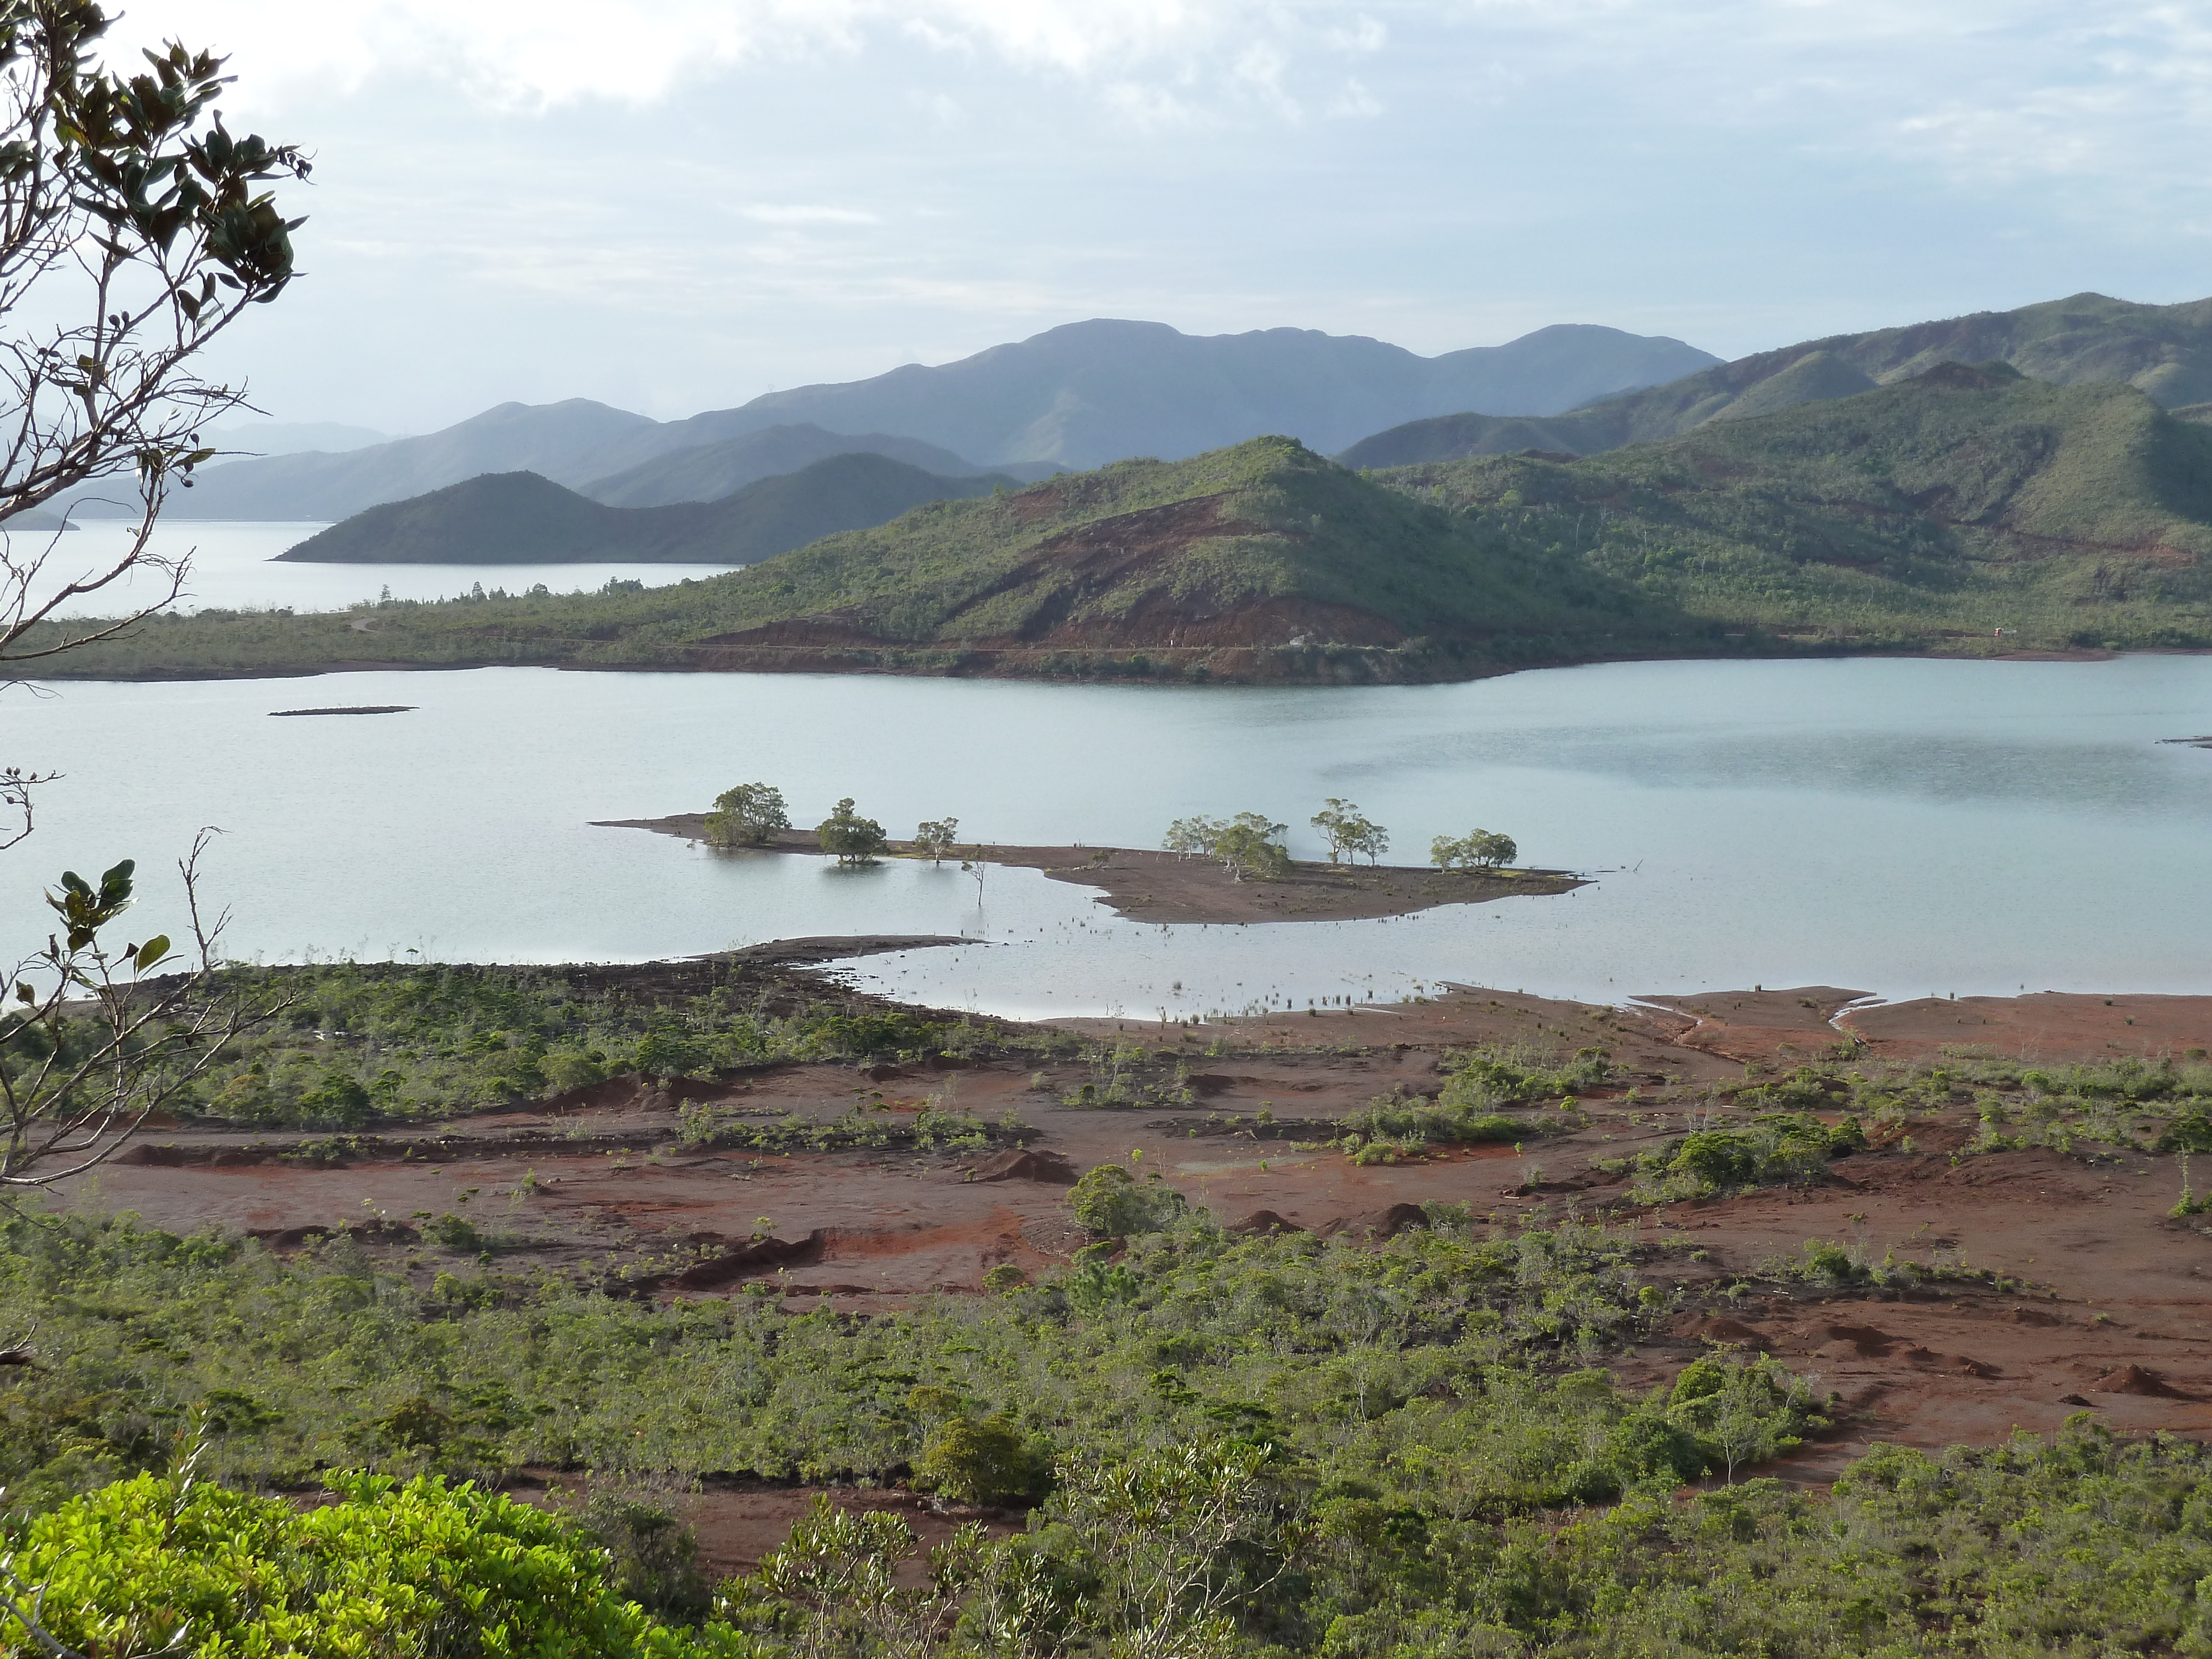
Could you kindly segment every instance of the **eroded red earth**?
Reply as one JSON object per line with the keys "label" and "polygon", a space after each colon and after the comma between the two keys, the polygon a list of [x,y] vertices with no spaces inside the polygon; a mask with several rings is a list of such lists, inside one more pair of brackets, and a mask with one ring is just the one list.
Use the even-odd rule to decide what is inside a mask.
{"label": "eroded red earth", "polygon": [[[927,1104],[1024,1128],[1025,1149],[759,1152],[685,1147],[678,1139],[678,1095],[624,1079],[565,1103],[374,1133],[320,1165],[300,1160],[301,1137],[162,1128],[70,1194],[81,1206],[137,1212],[162,1227],[241,1229],[285,1249],[322,1229],[350,1229],[389,1263],[424,1280],[453,1260],[420,1234],[426,1218],[455,1213],[503,1239],[501,1250],[556,1269],[625,1261],[662,1297],[730,1295],[770,1279],[799,1307],[882,1308],[926,1292],[974,1293],[996,1263],[1048,1271],[1081,1243],[1064,1202],[1077,1170],[1133,1152],[1225,1223],[1255,1218],[1309,1229],[1385,1224],[1391,1206],[1451,1200],[1502,1226],[1534,1214],[1600,1216],[1673,1243],[1646,1270],[1661,1285],[1690,1286],[1695,1310],[1615,1364],[1625,1382],[1658,1383],[1715,1342],[1771,1353],[1839,1394],[1847,1410],[1834,1431],[1795,1460],[1796,1478],[1821,1480],[1873,1441],[1988,1443],[2090,1408],[2122,1431],[2212,1434],[2212,1230],[2170,1217],[2182,1180],[2172,1157],[1964,1152],[1976,1127],[1972,1102],[1911,1123],[1910,1138],[1838,1161],[1822,1185],[1643,1211],[1591,1164],[1681,1134],[1704,1088],[1849,1052],[1862,1068],[1964,1053],[2057,1063],[2198,1054],[2212,1043],[2212,998],[2050,996],[1874,1006],[1840,987],[1651,1000],[1622,1011],[1471,989],[1425,1002],[1176,1028],[1102,1019],[1066,1026],[1146,1053],[1130,1075],[1181,1079],[1196,1103],[1097,1109],[1061,1103],[1104,1075],[1095,1062],[1008,1060],[899,1068],[783,1065],[679,1091],[763,1121],[863,1113],[892,1122]],[[1364,1169],[1322,1141],[1328,1123],[1386,1092],[1433,1092],[1446,1051],[1482,1042],[1561,1054],[1602,1046],[1620,1069],[1620,1087],[1583,1103],[1588,1124],[1521,1148],[1485,1146]],[[2017,1283],[2011,1291],[1955,1281],[1900,1291],[1756,1289],[1729,1300],[1727,1285],[1815,1238],[1897,1259],[1988,1268]],[[787,1531],[806,1494],[735,1489],[689,1499],[719,1565],[742,1565]]]}

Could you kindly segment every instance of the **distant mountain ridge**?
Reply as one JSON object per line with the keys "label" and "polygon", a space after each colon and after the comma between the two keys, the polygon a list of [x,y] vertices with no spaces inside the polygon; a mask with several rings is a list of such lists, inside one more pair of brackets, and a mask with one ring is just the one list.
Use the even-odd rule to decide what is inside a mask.
{"label": "distant mountain ridge", "polygon": [[791,472],[757,479],[720,500],[631,507],[608,506],[529,471],[482,475],[409,500],[373,507],[314,535],[279,556],[281,561],[300,562],[522,564],[586,562],[750,564],[837,533],[875,527],[925,502],[981,495],[1018,483],[1001,474],[945,478],[872,452],[835,453]]}
{"label": "distant mountain ridge", "polygon": [[2086,292],[2057,301],[1807,342],[1705,368],[1673,381],[1603,398],[1548,419],[1495,418],[1487,411],[1465,410],[1381,430],[1342,451],[1338,459],[1354,467],[1389,467],[1534,449],[1586,455],[1678,435],[1711,422],[1770,413],[1805,402],[1836,399],[1919,375],[1941,362],[2003,362],[2031,379],[2062,385],[2119,382],[2132,385],[2166,408],[2212,401],[2212,299],[2154,307]]}
{"label": "distant mountain ridge", "polygon": [[848,437],[811,424],[790,424],[674,450],[586,483],[578,493],[614,507],[637,507],[719,500],[762,478],[794,471],[834,455],[861,452],[872,453],[943,477],[973,476],[982,471],[951,451],[920,441],[878,433]]}
{"label": "distant mountain ridge", "polygon": [[[941,367],[908,366],[865,380],[773,392],[740,407],[662,422],[583,398],[542,406],[505,404],[439,432],[337,453],[285,454],[211,465],[170,500],[172,518],[333,520],[486,474],[525,471],[623,505],[665,504],[673,488],[730,489],[763,475],[737,441],[780,432],[801,450],[808,430],[837,435],[848,449],[876,448],[945,477],[1004,466],[1024,480],[1139,454],[1178,459],[1267,433],[1291,433],[1321,448],[1336,448],[1382,426],[1453,410],[1559,411],[1611,392],[1670,380],[1718,360],[1680,342],[1584,325],[1546,328],[1508,343],[1426,357],[1371,339],[1286,329],[1194,337],[1160,324],[1097,320],[1066,325]],[[720,445],[723,455],[676,456]]]}
{"label": "distant mountain ridge", "polygon": [[842,430],[860,428],[913,434],[988,464],[1050,461],[1079,470],[1140,454],[1175,460],[1270,433],[1296,436],[1312,448],[1334,449],[1373,429],[1382,409],[1550,413],[1617,390],[1668,380],[1719,360],[1680,341],[1587,325],[1554,325],[1499,346],[1467,349],[1429,359],[1377,340],[1285,328],[1211,337],[1190,337],[1163,324],[1100,319],[1066,325],[940,367],[907,366],[860,382],[799,387],[764,395],[737,410],[700,417],[730,430],[801,420]]}

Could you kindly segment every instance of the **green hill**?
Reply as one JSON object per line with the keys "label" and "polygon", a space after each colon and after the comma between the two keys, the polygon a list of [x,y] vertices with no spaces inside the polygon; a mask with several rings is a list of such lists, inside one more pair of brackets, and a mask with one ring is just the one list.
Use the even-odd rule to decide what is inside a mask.
{"label": "green hill", "polygon": [[1985,640],[1994,645],[2212,644],[2212,429],[2163,412],[2146,394],[2127,385],[2051,386],[2024,379],[2003,365],[1944,365],[1899,385],[1756,416],[1712,422],[1682,437],[1580,459],[1472,458],[1371,475],[1446,509],[1500,549],[1557,545],[1659,600],[1731,625],[1861,646]]}
{"label": "green hill", "polygon": [[2004,362],[2031,378],[2057,384],[2127,384],[2170,408],[2212,398],[2212,299],[2170,306],[2147,306],[2087,293],[2049,303],[1807,342],[1708,368],[1666,384],[1613,396],[1548,418],[1458,414],[1405,423],[1359,441],[1339,456],[1349,466],[1386,467],[1532,450],[1589,454],[1682,434],[1713,420],[1770,413],[1800,403],[1840,398],[1920,375],[1942,362]]}
{"label": "green hill", "polygon": [[537,563],[584,562],[751,563],[841,532],[878,526],[927,501],[982,495],[1014,482],[1000,475],[946,478],[872,452],[833,453],[793,472],[762,478],[717,500],[632,508],[605,505],[529,471],[483,475],[410,500],[374,507],[329,527],[280,556],[283,560],[313,562]]}
{"label": "green hill", "polygon": [[79,674],[234,672],[349,663],[533,662],[724,669],[896,667],[986,672],[1126,672],[1267,678],[1414,678],[1457,677],[1514,663],[1718,647],[1717,633],[1564,551],[1490,544],[1450,514],[1334,465],[1291,440],[1270,437],[1182,462],[1132,461],[981,499],[933,501],[881,526],[836,535],[744,570],[645,592],[379,606],[342,617],[206,613],[151,624],[133,641],[88,649],[70,665]]}
{"label": "green hill", "polygon": [[151,623],[136,637],[67,659],[78,675],[262,672],[372,664],[540,663],[613,667],[1168,676],[1267,680],[1396,680],[1462,678],[1512,665],[1632,655],[1850,649],[1992,651],[2074,646],[2212,645],[2212,428],[2169,414],[2127,385],[2045,386],[1999,365],[1948,364],[1896,386],[1708,422],[1684,436],[1593,456],[1477,457],[1363,475],[1274,437],[1179,462],[1132,461],[982,498],[930,501],[883,526],[834,535],[739,571],[648,591],[376,605],[340,617],[208,614]]}

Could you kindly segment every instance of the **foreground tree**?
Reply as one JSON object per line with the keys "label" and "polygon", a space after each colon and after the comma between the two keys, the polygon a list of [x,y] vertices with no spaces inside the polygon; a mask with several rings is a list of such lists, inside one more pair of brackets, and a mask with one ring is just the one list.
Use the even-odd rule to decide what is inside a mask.
{"label": "foreground tree", "polygon": [[781,791],[761,781],[738,785],[718,796],[713,810],[705,816],[705,828],[709,842],[723,847],[768,845],[776,832],[792,828]]}
{"label": "foreground tree", "polygon": [[[151,554],[148,542],[168,490],[214,454],[199,437],[204,424],[244,403],[244,388],[211,382],[195,373],[192,361],[251,307],[276,299],[294,276],[292,228],[262,185],[278,178],[305,179],[310,163],[296,149],[228,133],[216,106],[226,60],[173,42],[128,76],[100,70],[92,55],[112,21],[94,0],[0,0],[0,374],[8,392],[0,425],[0,534],[19,516],[102,479],[123,479],[136,499],[137,528],[124,547],[87,568],[56,568],[64,542],[52,531],[0,551],[0,660],[33,661],[117,634],[173,601],[186,579],[186,559]],[[143,569],[158,579],[103,622],[60,623],[58,612]],[[10,771],[15,805],[28,780]]]}
{"label": "foreground tree", "polygon": [[[309,164],[299,150],[228,133],[216,108],[224,59],[172,42],[128,76],[104,71],[94,56],[112,21],[96,0],[0,0],[0,676],[118,634],[174,600],[188,574],[185,556],[155,556],[149,543],[167,494],[211,456],[200,427],[244,402],[244,390],[202,379],[193,360],[251,307],[276,299],[294,277],[292,228],[263,185],[274,179],[305,179]],[[204,833],[180,866],[196,947],[192,959],[172,959],[166,936],[113,946],[109,932],[133,899],[134,864],[118,863],[94,884],[69,872],[47,898],[63,924],[44,946],[17,957],[3,981],[14,1006],[0,1021],[0,1197],[82,1173],[114,1154],[145,1118],[188,1085],[222,1043],[255,1017],[216,984],[221,920],[203,925],[196,887]],[[84,568],[63,562],[70,542],[56,531],[27,534],[23,515],[110,478],[135,497],[136,527],[121,549]],[[52,776],[0,765],[0,848],[16,847],[32,832],[36,789]],[[62,614],[111,589],[119,601],[106,620],[71,621]],[[119,586],[137,572],[155,579],[125,599]]]}
{"label": "foreground tree", "polygon": [[839,865],[849,867],[873,863],[888,847],[888,840],[879,823],[857,816],[852,797],[841,799],[830,816],[817,827],[817,835],[823,850],[835,856]]}
{"label": "foreground tree", "polygon": [[204,830],[179,866],[195,939],[191,956],[172,956],[170,939],[161,933],[116,948],[102,935],[132,903],[135,866],[129,860],[105,872],[97,888],[70,871],[46,899],[62,928],[19,969],[13,981],[14,1006],[0,1018],[0,1198],[84,1174],[116,1153],[151,1114],[174,1102],[215,1061],[225,1043],[274,1010],[253,1006],[218,984],[221,920],[204,927],[199,910],[198,864],[209,839]]}

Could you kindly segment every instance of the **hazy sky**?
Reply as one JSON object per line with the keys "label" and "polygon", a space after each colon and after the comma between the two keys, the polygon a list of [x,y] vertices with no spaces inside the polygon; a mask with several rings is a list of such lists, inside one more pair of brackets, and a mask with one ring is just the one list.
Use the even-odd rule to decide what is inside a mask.
{"label": "hazy sky", "polygon": [[313,186],[290,193],[306,278],[225,355],[276,416],[424,431],[501,400],[589,396],[665,417],[738,404],[767,389],[936,362],[1090,315],[1155,319],[1196,333],[1291,325],[1376,336],[1431,354],[1574,320],[1677,336],[1724,356],[1828,333],[2096,290],[2156,302],[2212,295],[2212,3],[1950,0],[131,0],[127,28],[231,52],[233,125],[309,145],[319,157]]}

